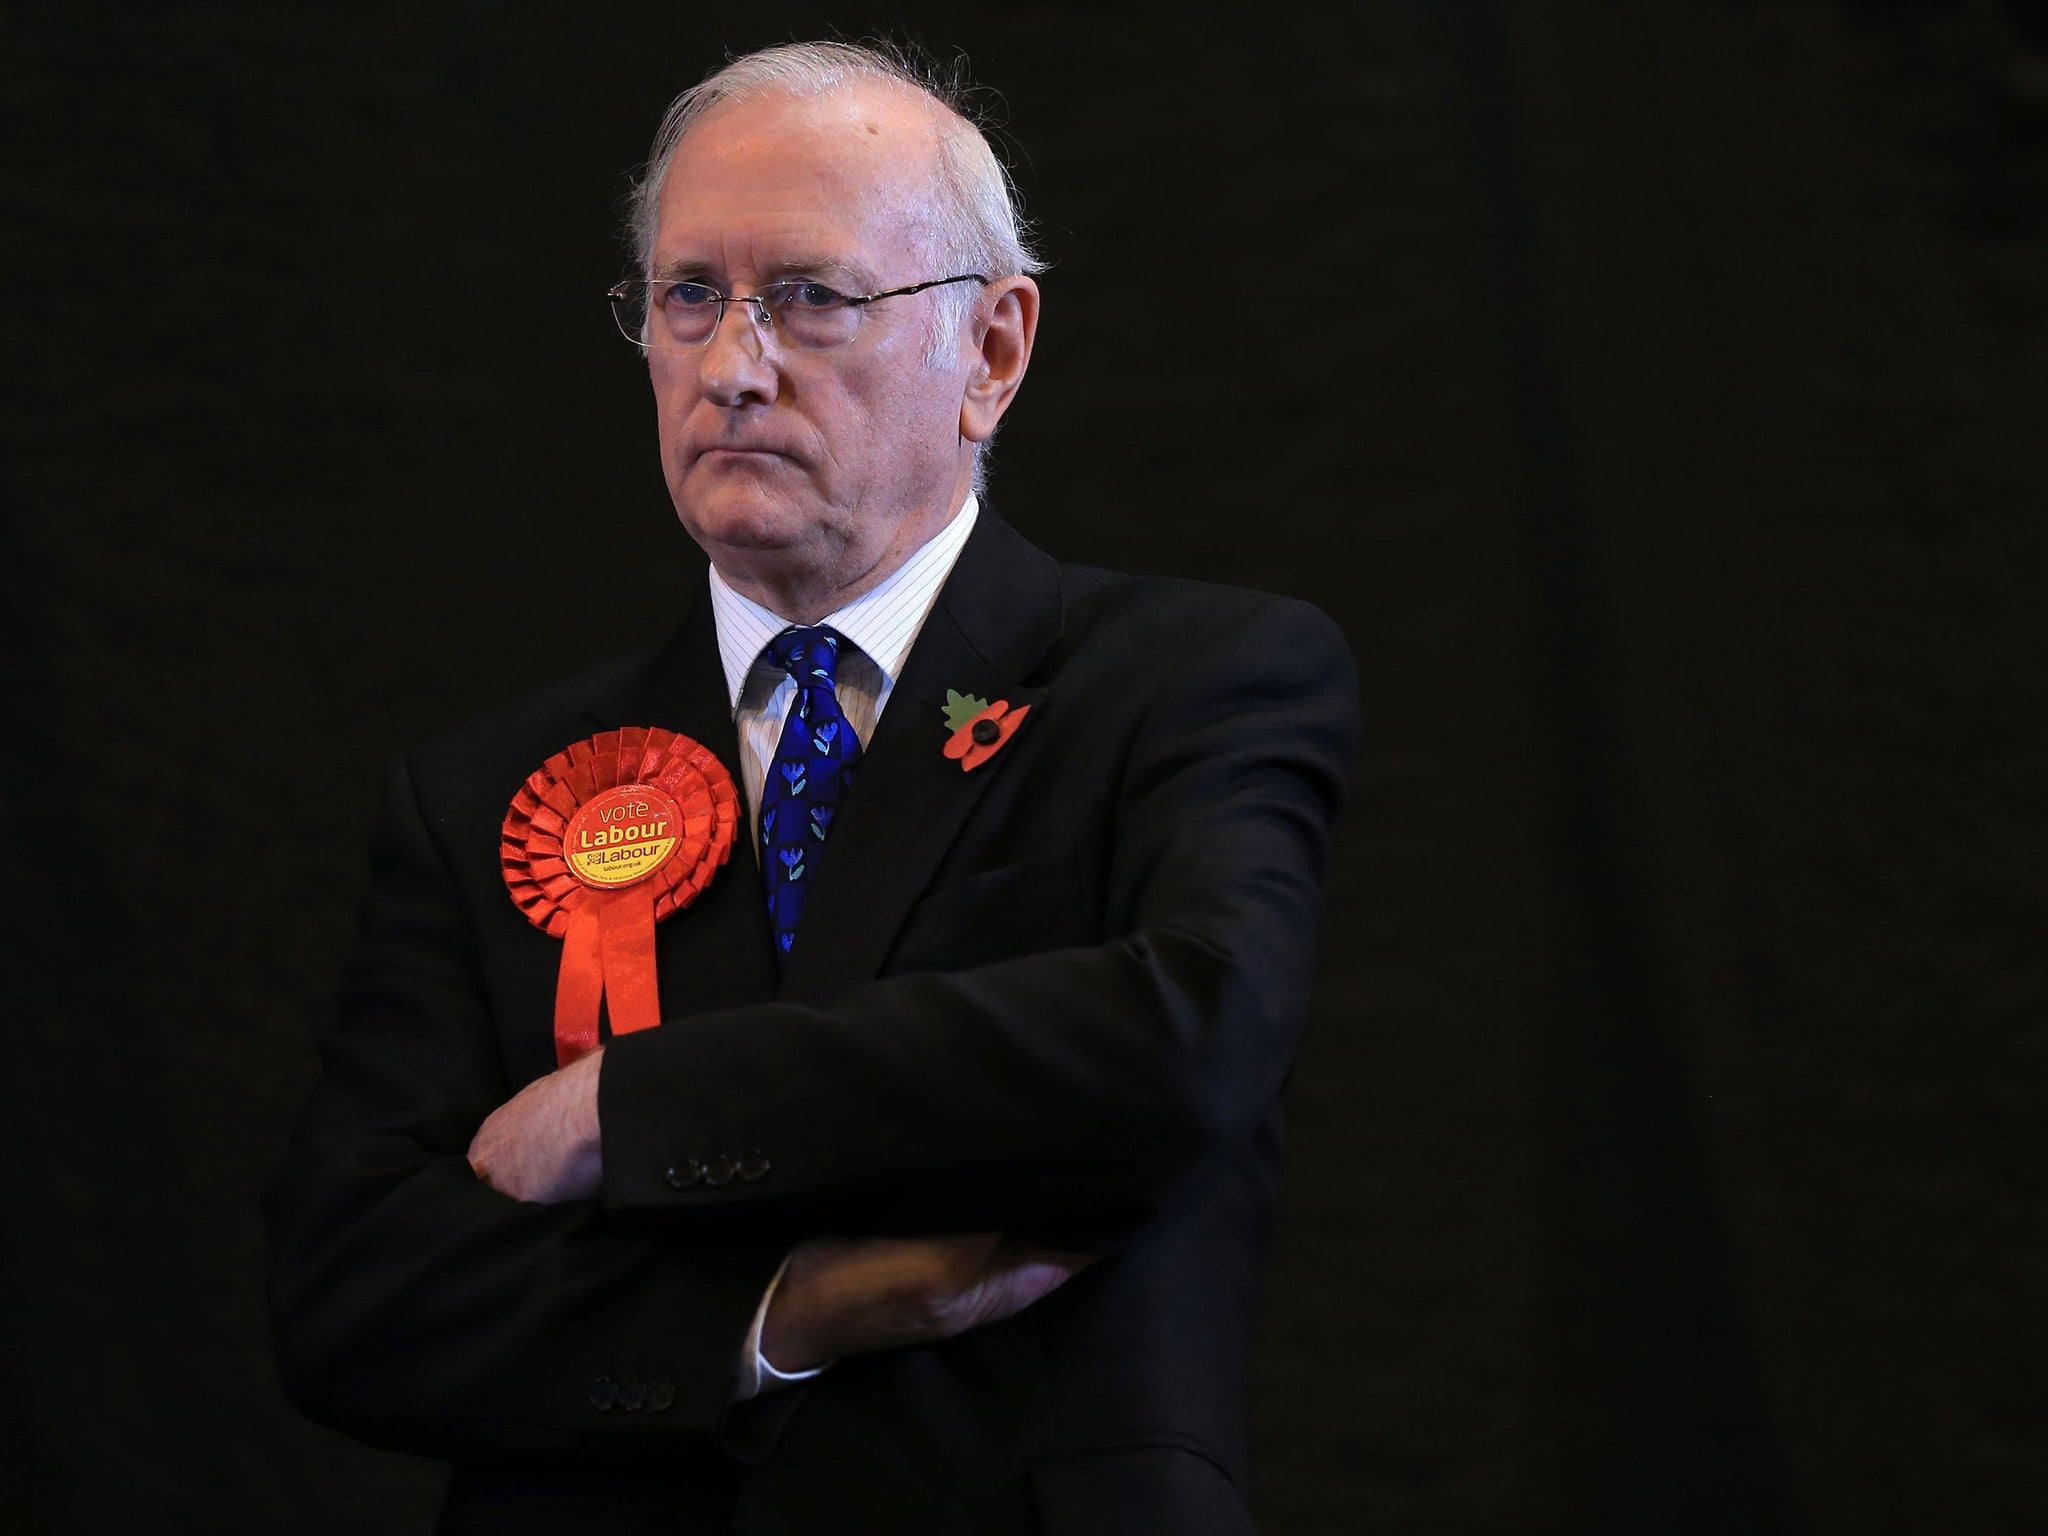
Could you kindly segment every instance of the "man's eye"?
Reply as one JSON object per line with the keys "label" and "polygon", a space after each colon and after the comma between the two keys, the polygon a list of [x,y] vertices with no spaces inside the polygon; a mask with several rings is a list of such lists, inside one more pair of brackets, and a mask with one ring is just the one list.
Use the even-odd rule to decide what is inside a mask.
{"label": "man's eye", "polygon": [[831,308],[843,302],[843,295],[823,283],[810,280],[795,280],[776,285],[783,304],[796,308],[815,309]]}
{"label": "man's eye", "polygon": [[665,305],[682,308],[702,307],[717,303],[719,297],[718,292],[708,284],[690,281],[679,281],[668,285],[660,301]]}

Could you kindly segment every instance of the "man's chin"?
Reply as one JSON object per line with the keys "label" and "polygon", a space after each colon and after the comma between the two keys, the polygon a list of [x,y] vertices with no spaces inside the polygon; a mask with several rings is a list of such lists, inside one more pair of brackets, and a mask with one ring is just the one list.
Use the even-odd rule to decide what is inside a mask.
{"label": "man's chin", "polygon": [[791,549],[806,543],[817,533],[818,518],[807,514],[808,499],[775,495],[767,488],[722,485],[678,501],[678,515],[687,532],[715,559],[720,551],[771,551]]}

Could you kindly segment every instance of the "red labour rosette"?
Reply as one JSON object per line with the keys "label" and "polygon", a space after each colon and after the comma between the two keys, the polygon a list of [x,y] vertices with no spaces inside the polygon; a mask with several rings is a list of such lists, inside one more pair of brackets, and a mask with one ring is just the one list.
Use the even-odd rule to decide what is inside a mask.
{"label": "red labour rosette", "polygon": [[565,1066],[598,1046],[601,1003],[615,1035],[650,1028],[661,1022],[654,940],[655,924],[693,902],[732,853],[740,801],[731,774],[710,750],[688,737],[657,727],[624,727],[581,741],[548,758],[514,796],[501,832],[501,865],[512,900],[530,922],[564,942],[554,1017],[558,1063]]}

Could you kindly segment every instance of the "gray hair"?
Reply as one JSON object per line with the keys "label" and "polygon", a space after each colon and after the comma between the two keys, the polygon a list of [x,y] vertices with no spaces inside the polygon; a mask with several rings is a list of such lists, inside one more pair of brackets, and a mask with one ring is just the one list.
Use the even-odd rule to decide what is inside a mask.
{"label": "gray hair", "polygon": [[949,80],[910,54],[882,45],[826,41],[780,45],[741,56],[679,95],[668,108],[630,202],[629,233],[644,276],[652,259],[662,187],[683,139],[700,118],[719,105],[765,95],[819,96],[861,80],[891,81],[917,91],[944,109],[951,120],[940,132],[938,150],[940,177],[933,209],[938,258],[992,278],[1039,272],[1045,265],[1031,248],[1013,183],[968,105],[969,89],[960,70]]}

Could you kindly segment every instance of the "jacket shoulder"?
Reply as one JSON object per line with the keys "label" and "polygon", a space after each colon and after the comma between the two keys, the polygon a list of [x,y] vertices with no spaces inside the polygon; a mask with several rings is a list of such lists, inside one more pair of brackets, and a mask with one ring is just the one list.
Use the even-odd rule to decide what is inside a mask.
{"label": "jacket shoulder", "polygon": [[1070,642],[1083,640],[1099,630],[1124,633],[1137,641],[1209,641],[1243,631],[1252,636],[1287,637],[1289,642],[1342,657],[1347,668],[1351,667],[1351,650],[1339,627],[1322,609],[1302,599],[1231,585],[1170,576],[1134,575],[1086,565],[1061,564],[1060,573]]}
{"label": "jacket shoulder", "polygon": [[[406,756],[420,785],[459,784],[509,794],[551,755],[593,734],[591,716],[612,713],[646,669],[652,652],[616,658],[554,682],[448,728],[418,744]],[[479,777],[494,782],[478,784]]]}

